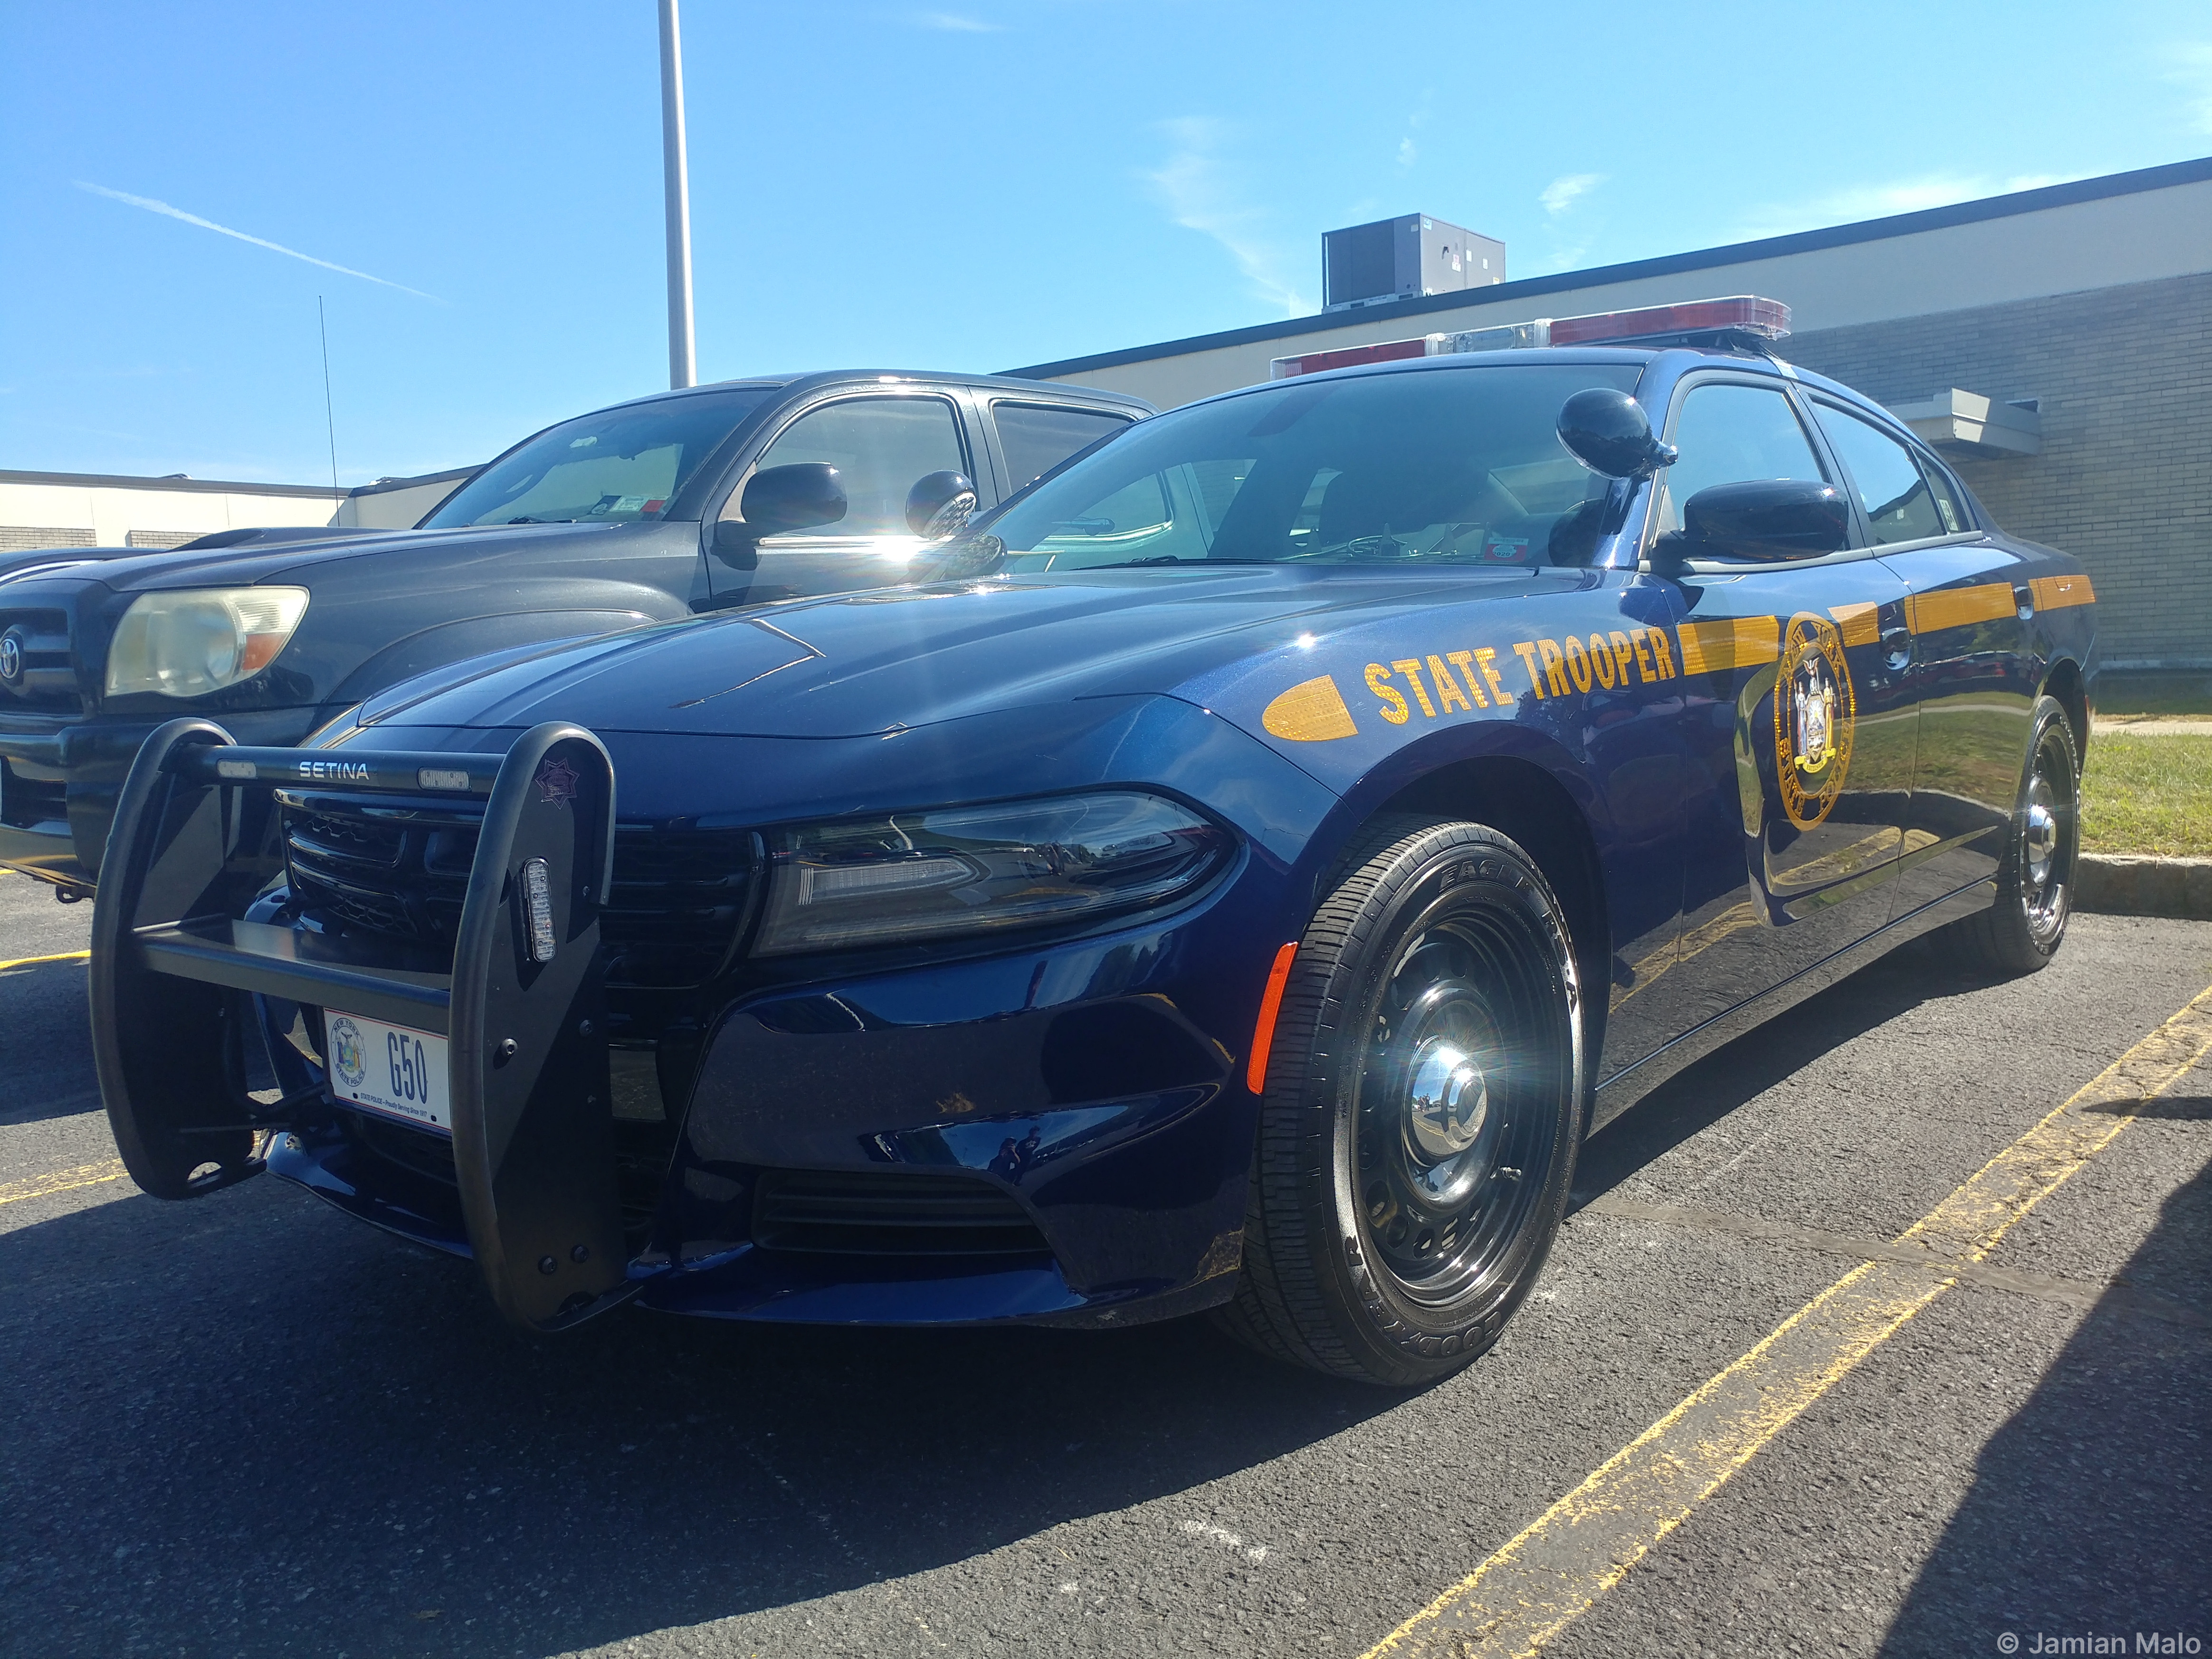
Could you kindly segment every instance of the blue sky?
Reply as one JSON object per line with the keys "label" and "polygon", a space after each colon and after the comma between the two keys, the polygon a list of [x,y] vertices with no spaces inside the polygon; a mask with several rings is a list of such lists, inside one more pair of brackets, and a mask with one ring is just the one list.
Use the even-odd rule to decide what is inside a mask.
{"label": "blue sky", "polygon": [[[690,0],[684,10],[701,378],[847,365],[993,369],[1267,320],[1316,309],[1323,229],[1419,210],[1504,239],[1516,276],[1635,258],[2212,154],[2212,15],[2199,3],[1721,4],[1264,3],[1238,0],[949,0],[937,7]],[[475,463],[546,422],[665,384],[656,36],[652,0],[386,0],[379,5],[0,3],[0,467],[320,483],[331,475],[315,302],[325,301],[340,482]]]}

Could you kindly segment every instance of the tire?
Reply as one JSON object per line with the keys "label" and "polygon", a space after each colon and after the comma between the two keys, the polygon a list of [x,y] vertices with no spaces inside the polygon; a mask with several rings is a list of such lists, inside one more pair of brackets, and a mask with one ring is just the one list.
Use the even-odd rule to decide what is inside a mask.
{"label": "tire", "polygon": [[2080,767],[2078,746],[2069,717],[2057,700],[2042,696],[2034,706],[2030,744],[1997,881],[1997,895],[1990,909],[1953,924],[1934,936],[1953,959],[1968,967],[2013,975],[2038,971],[2048,963],[2063,943],[2070,911],[2080,837]]}
{"label": "tire", "polygon": [[1348,853],[1302,939],[1277,1018],[1249,1190],[1243,1270],[1235,1298],[1217,1317],[1233,1335],[1267,1353],[1341,1377],[1395,1387],[1426,1385],[1459,1370],[1490,1347],[1540,1273],[1563,1213],[1584,1117],[1580,984],[1563,907],[1532,859],[1505,835],[1476,823],[1400,817],[1377,821]]}

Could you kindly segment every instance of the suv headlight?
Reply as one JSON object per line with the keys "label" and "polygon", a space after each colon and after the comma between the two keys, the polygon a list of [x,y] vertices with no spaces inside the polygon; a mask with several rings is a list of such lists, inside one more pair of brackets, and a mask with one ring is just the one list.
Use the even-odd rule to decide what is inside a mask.
{"label": "suv headlight", "polygon": [[310,602],[307,589],[286,586],[253,586],[240,588],[146,592],[129,605],[109,646],[106,691],[111,696],[148,692],[181,697],[203,695],[251,678],[276,657],[295,630]]}
{"label": "suv headlight", "polygon": [[1110,791],[802,826],[772,835],[769,884],[756,954],[774,955],[905,942],[1072,920],[1163,903],[1200,885],[1224,865],[1234,845],[1226,831],[1171,799],[1134,791]]}

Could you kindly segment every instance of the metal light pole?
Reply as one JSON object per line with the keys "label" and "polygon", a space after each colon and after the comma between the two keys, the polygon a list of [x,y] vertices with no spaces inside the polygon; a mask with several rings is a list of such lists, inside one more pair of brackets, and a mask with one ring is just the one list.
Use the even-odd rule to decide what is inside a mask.
{"label": "metal light pole", "polygon": [[696,368],[688,185],[680,46],[677,0],[659,0],[665,201],[670,380],[672,389],[696,385]]}

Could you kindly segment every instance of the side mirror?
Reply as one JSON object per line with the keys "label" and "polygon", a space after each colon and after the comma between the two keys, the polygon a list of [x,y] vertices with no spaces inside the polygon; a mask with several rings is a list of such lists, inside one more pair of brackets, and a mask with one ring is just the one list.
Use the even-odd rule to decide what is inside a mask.
{"label": "side mirror", "polygon": [[1715,485],[1698,492],[1685,503],[1680,553],[1686,557],[1714,556],[1773,562],[1807,559],[1840,550],[1848,544],[1850,519],[1847,503],[1832,486],[1811,481],[1770,479]]}
{"label": "side mirror", "polygon": [[963,531],[980,502],[973,482],[958,471],[945,470],[927,474],[915,483],[905,499],[904,520],[914,534],[926,540],[939,541]]}
{"label": "side mirror", "polygon": [[845,518],[849,505],[836,469],[825,463],[799,463],[765,469],[756,473],[747,483],[740,497],[739,510],[746,529],[756,538],[837,523]]}
{"label": "side mirror", "polygon": [[1583,465],[1604,477],[1626,479],[1644,477],[1676,459],[1676,450],[1656,441],[1644,408],[1629,394],[1613,388],[1592,387],[1572,395],[1562,407],[1557,423],[1557,433],[1564,447]]}

